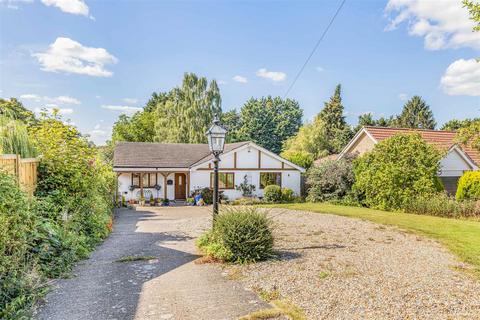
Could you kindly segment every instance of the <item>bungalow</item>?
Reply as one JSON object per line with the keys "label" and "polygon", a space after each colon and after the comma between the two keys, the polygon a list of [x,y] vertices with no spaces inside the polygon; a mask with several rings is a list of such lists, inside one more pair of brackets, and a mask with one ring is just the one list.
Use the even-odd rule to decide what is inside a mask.
{"label": "bungalow", "polygon": [[447,192],[454,194],[457,188],[458,179],[465,171],[478,170],[480,162],[480,153],[471,147],[460,145],[455,141],[456,133],[452,131],[420,130],[413,129],[397,128],[375,127],[365,126],[360,130],[341,152],[338,157],[339,160],[347,154],[356,154],[360,155],[373,149],[377,143],[396,134],[412,132],[419,133],[424,140],[428,143],[434,145],[447,152],[440,164],[441,168],[438,174],[444,185]]}
{"label": "bungalow", "polygon": [[[152,195],[156,198],[160,198],[172,200],[185,200],[195,190],[207,187],[212,189],[213,181],[213,157],[207,144],[157,143],[131,142],[118,142],[115,148],[113,170],[117,173],[118,181],[118,193],[125,196],[126,200],[134,199],[139,200],[143,194],[146,200]],[[235,188],[245,181],[255,186],[255,196],[262,197],[265,186],[273,184],[292,189],[296,195],[300,195],[301,175],[305,170],[291,162],[251,142],[225,144],[224,153],[220,155],[219,170],[219,189],[231,200],[241,197],[243,193]]]}

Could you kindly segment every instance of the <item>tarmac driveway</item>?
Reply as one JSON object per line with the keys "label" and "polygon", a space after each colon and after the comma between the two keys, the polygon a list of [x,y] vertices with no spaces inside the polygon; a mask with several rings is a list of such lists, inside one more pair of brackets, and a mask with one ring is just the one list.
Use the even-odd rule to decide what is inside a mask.
{"label": "tarmac driveway", "polygon": [[[236,319],[253,311],[269,307],[258,299],[256,295],[246,289],[238,282],[226,279],[222,274],[221,267],[209,264],[198,264],[194,262],[198,257],[194,241],[210,224],[211,208],[191,207],[161,207],[138,211],[126,209],[119,209],[115,212],[116,218],[113,232],[107,240],[91,255],[90,259],[80,262],[75,269],[72,278],[57,281],[52,292],[48,294],[43,305],[41,305],[35,315],[36,319],[56,319],[60,320],[87,319],[209,319]],[[125,256],[152,256],[156,258],[147,261],[117,262]]]}

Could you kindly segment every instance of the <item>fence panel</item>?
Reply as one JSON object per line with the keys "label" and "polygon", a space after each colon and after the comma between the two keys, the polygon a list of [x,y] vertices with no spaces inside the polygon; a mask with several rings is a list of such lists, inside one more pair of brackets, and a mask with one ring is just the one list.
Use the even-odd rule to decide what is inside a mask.
{"label": "fence panel", "polygon": [[30,158],[22,159],[19,155],[8,154],[4,155],[0,155],[0,168],[10,174],[15,176],[20,186],[29,196],[33,196],[36,187],[37,181],[37,173],[38,159],[34,158]]}

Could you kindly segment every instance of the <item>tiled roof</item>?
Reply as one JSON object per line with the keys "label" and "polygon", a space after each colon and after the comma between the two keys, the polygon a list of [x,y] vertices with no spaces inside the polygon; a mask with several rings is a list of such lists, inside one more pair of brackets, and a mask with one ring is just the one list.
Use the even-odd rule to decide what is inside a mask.
{"label": "tiled roof", "polygon": [[[115,147],[114,156],[114,167],[138,167],[161,168],[188,168],[192,165],[200,162],[201,160],[206,161],[210,159],[211,154],[209,150],[208,144],[165,143],[135,142],[118,142]],[[230,151],[249,142],[240,142],[240,143],[225,144],[225,152]]]}
{"label": "tiled roof", "polygon": [[[365,128],[371,136],[379,142],[396,134],[401,133],[418,133],[426,142],[436,146],[444,150],[450,149],[454,145],[459,143],[456,140],[456,132],[452,131],[425,130],[415,129],[398,128],[376,127],[366,126]],[[480,165],[480,153],[470,146],[462,145],[458,145],[471,159],[475,164]]]}

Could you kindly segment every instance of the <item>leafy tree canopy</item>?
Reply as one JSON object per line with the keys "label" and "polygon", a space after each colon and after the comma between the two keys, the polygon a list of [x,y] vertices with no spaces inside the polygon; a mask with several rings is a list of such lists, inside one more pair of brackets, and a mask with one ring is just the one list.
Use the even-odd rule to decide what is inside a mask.
{"label": "leafy tree canopy", "polygon": [[219,89],[215,79],[208,83],[207,79],[203,77],[199,77],[192,73],[185,73],[182,85],[170,91],[165,99],[161,98],[156,108],[155,133],[155,141],[162,142],[189,143],[206,143],[206,132],[210,126],[215,114],[221,115],[221,98]]}
{"label": "leafy tree canopy", "polygon": [[241,128],[238,130],[239,136],[245,140],[250,140],[273,152],[278,153],[281,151],[282,145],[286,140],[296,134],[301,125],[301,120],[303,112],[299,105],[295,100],[289,99],[284,100],[279,97],[273,97],[269,96],[258,99],[252,98],[245,103],[240,112]]}
{"label": "leafy tree canopy", "polygon": [[457,135],[457,140],[462,143],[464,144],[473,146],[475,148],[480,151],[480,120],[474,120],[467,126],[459,129]]}
{"label": "leafy tree canopy", "polygon": [[463,0],[462,2],[469,12],[470,16],[470,19],[474,21],[476,24],[473,30],[476,31],[480,31],[480,2],[476,2],[472,0]]}
{"label": "leafy tree canopy", "polygon": [[33,124],[36,120],[33,112],[25,108],[21,102],[14,98],[9,99],[11,100],[0,99],[0,114],[13,119],[21,121],[29,125]]}
{"label": "leafy tree canopy", "polygon": [[440,130],[449,131],[457,131],[462,128],[468,127],[469,126],[473,123],[477,121],[480,121],[480,118],[475,118],[473,119],[465,119],[463,120],[453,119],[443,124]]}
{"label": "leafy tree canopy", "polygon": [[307,164],[312,164],[314,159],[334,153],[339,153],[352,136],[352,131],[345,121],[344,110],[341,97],[341,86],[337,85],[334,94],[329,101],[325,102],[324,108],[319,112],[312,123],[307,123],[302,126],[296,135],[287,140],[284,144],[282,156],[295,163],[302,166],[309,167]]}

